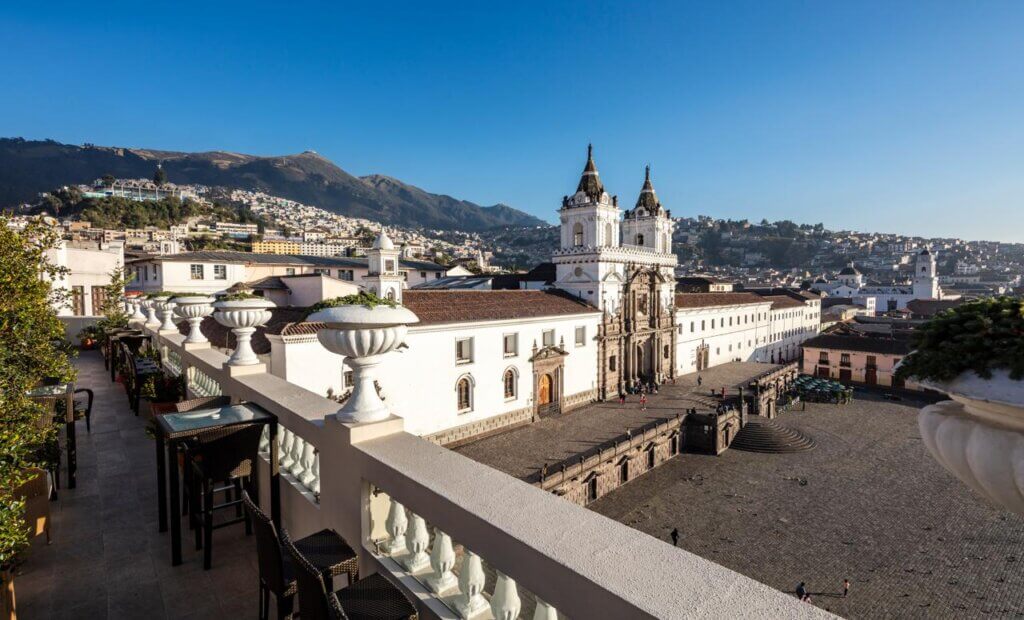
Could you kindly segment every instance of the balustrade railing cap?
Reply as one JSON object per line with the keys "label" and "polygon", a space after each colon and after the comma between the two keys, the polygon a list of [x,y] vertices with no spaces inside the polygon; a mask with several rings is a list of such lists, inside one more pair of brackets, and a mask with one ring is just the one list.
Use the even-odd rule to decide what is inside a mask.
{"label": "balustrade railing cap", "polygon": [[418,323],[420,319],[410,310],[401,306],[392,307],[385,305],[380,305],[372,307],[364,305],[345,305],[324,309],[312,314],[306,318],[306,322],[323,323],[329,328],[362,328],[383,327]]}

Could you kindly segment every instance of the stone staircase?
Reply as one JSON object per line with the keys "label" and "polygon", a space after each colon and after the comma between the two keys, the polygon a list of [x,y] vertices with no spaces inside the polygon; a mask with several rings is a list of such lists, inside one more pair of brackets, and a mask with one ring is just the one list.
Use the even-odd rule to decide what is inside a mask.
{"label": "stone staircase", "polygon": [[794,429],[780,425],[772,420],[755,416],[749,416],[746,425],[741,429],[732,442],[730,448],[745,451],[765,453],[788,453],[799,452],[813,449],[816,445],[813,439]]}

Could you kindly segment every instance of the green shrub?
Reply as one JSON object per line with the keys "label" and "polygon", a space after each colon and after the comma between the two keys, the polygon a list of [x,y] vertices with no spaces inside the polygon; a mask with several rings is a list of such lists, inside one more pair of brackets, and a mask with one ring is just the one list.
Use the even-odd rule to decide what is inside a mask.
{"label": "green shrub", "polygon": [[904,359],[897,371],[897,377],[939,381],[949,381],[966,371],[973,371],[983,378],[990,378],[994,369],[1007,369],[1014,380],[1024,379],[1024,306],[1019,298],[999,297],[969,302],[941,313],[916,331],[914,337],[914,351]]}
{"label": "green shrub", "polygon": [[369,308],[373,308],[381,305],[393,308],[398,305],[395,301],[379,297],[378,295],[366,291],[362,291],[356,294],[324,300],[315,304],[308,309],[306,315],[307,316],[324,309],[349,305],[361,305]]}

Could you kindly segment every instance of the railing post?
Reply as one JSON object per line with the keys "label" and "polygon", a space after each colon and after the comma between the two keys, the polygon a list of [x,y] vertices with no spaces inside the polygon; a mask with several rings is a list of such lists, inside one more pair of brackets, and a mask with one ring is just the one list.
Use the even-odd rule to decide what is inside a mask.
{"label": "railing post", "polygon": [[487,607],[487,602],[482,594],[485,583],[485,577],[480,557],[467,549],[464,549],[464,558],[458,580],[459,587],[461,594],[457,599],[455,603],[456,610],[462,618],[467,619],[472,617]]}
{"label": "railing post", "polygon": [[286,471],[292,466],[293,462],[291,455],[295,437],[293,433],[286,428],[282,428],[281,441],[279,448],[279,460],[280,468]]}
{"label": "railing post", "polygon": [[516,620],[519,616],[521,605],[521,601],[519,597],[516,582],[500,571],[496,571],[497,575],[497,579],[490,603],[491,610],[495,620]]}
{"label": "railing post", "polygon": [[429,536],[424,519],[420,516],[410,511],[410,533],[406,540],[406,548],[409,554],[402,562],[408,572],[413,573],[420,571],[429,565],[429,557],[425,552],[429,542]]}
{"label": "railing post", "polygon": [[536,601],[536,608],[533,616],[533,620],[558,620],[557,610],[551,605],[537,598]]}
{"label": "railing post", "polygon": [[304,440],[303,450],[301,458],[301,467],[299,472],[296,476],[300,483],[308,489],[316,476],[313,472],[313,464],[316,458],[316,448],[309,442]]}
{"label": "railing post", "polygon": [[434,572],[426,581],[431,590],[437,594],[441,593],[456,585],[457,581],[452,571],[455,561],[455,556],[450,537],[435,526],[435,534],[433,546],[430,556],[430,563]]}
{"label": "railing post", "polygon": [[408,524],[405,509],[401,503],[392,498],[385,524],[386,529],[391,538],[385,548],[388,555],[393,555],[399,553],[404,550],[406,545],[405,534]]}

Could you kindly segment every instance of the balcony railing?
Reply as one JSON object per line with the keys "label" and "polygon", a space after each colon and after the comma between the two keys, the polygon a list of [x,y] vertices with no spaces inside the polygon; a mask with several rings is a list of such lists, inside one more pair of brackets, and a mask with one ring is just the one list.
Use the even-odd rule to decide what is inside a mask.
{"label": "balcony railing", "polygon": [[[827,613],[732,571],[562,499],[549,492],[405,432],[401,417],[365,424],[346,423],[334,416],[339,404],[266,372],[263,367],[226,367],[227,355],[209,348],[184,347],[182,334],[152,332],[154,345],[166,351],[165,360],[189,377],[189,390],[196,395],[227,394],[234,400],[254,402],[278,416],[283,524],[291,535],[300,537],[326,527],[336,530],[360,552],[360,572],[388,574],[417,603],[422,618],[516,618],[525,611],[531,618],[826,617]],[[260,445],[265,459],[269,448],[265,437]],[[265,463],[260,476],[267,477],[270,468]]]}

